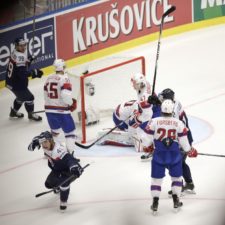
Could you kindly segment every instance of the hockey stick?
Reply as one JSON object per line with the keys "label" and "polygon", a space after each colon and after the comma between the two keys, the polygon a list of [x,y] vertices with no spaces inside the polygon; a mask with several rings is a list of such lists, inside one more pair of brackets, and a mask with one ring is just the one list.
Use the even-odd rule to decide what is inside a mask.
{"label": "hockey stick", "polygon": [[225,157],[225,155],[212,154],[204,153],[198,153],[198,155],[210,156],[221,157]]}
{"label": "hockey stick", "polygon": [[[72,175],[66,179],[60,184],[56,187],[48,191],[42,192],[38,194],[35,195],[36,199],[37,198],[41,196],[52,192],[56,190],[61,186],[67,182],[74,178],[77,178],[73,175]],[[83,170],[89,166],[91,164],[86,164],[83,168]]]}
{"label": "hockey stick", "polygon": [[44,110],[39,110],[41,111],[36,111],[32,112],[33,114],[40,113],[44,113],[46,111]]}
{"label": "hockey stick", "polygon": [[155,65],[154,77],[153,81],[152,92],[152,96],[154,95],[155,89],[156,77],[158,64],[159,54],[161,41],[161,37],[164,21],[165,17],[167,16],[174,11],[175,11],[176,7],[174,6],[173,6],[169,9],[162,15],[160,27],[159,38],[158,40],[157,51]]}
{"label": "hockey stick", "polygon": [[33,35],[32,39],[33,37],[32,44],[32,56],[34,59],[34,44],[35,30],[35,23],[36,9],[36,0],[34,0],[34,4],[33,17],[33,30],[32,37]]}
{"label": "hockey stick", "polygon": [[91,144],[89,145],[83,145],[77,142],[75,142],[76,145],[81,148],[87,149],[91,147],[97,143],[99,141],[112,132],[121,125],[122,125],[123,122],[129,119],[132,115],[130,115],[126,120],[122,121],[117,125],[113,128],[109,130],[109,131],[100,137]]}

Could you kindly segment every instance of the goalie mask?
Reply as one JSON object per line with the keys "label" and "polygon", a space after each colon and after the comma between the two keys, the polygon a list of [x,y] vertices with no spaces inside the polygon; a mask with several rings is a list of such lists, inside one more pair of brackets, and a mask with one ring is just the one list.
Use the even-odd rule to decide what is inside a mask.
{"label": "goalie mask", "polygon": [[140,90],[144,88],[145,86],[146,88],[146,79],[144,75],[140,73],[138,73],[134,75],[131,79],[131,81],[135,90]]}
{"label": "goalie mask", "polygon": [[161,112],[164,113],[168,114],[172,114],[174,110],[174,102],[172,100],[168,99],[167,99],[163,101],[161,107]]}
{"label": "goalie mask", "polygon": [[66,65],[64,60],[62,59],[56,59],[53,64],[54,68],[55,66],[55,71],[57,72],[64,71],[66,69]]}

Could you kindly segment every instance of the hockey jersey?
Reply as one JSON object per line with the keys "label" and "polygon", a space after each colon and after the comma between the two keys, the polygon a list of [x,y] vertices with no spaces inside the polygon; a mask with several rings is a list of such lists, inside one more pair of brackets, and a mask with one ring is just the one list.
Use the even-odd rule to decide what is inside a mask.
{"label": "hockey jersey", "polygon": [[147,147],[154,143],[155,148],[153,156],[153,160],[161,164],[175,164],[183,158],[180,151],[180,145],[184,151],[188,152],[191,148],[187,138],[187,129],[182,121],[176,118],[172,117],[158,117],[151,120],[145,128],[145,132],[142,137],[142,141],[143,145]]}
{"label": "hockey jersey", "polygon": [[69,153],[68,152],[65,146],[57,142],[55,142],[55,145],[52,151],[45,149],[43,149],[45,154],[48,159],[48,166],[55,172],[60,172],[58,173],[65,172],[70,172],[70,170],[73,166],[77,164],[77,162],[75,158]]}
{"label": "hockey jersey", "polygon": [[7,87],[12,90],[18,91],[23,90],[28,86],[28,76],[30,75],[30,71],[28,69],[28,65],[29,61],[26,53],[18,52],[15,48],[12,53],[7,67],[6,82],[6,87]]}
{"label": "hockey jersey", "polygon": [[53,113],[68,114],[70,113],[69,106],[73,104],[72,95],[72,85],[69,79],[67,74],[66,73],[62,75],[60,74],[54,74],[49,76],[46,81],[44,87],[45,110],[48,113]]}

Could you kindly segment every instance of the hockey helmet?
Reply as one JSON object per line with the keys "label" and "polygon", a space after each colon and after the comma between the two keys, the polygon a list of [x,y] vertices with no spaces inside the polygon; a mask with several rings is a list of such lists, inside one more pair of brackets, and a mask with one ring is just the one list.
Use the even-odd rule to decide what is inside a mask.
{"label": "hockey helmet", "polygon": [[145,87],[146,85],[146,79],[144,75],[140,73],[137,73],[133,75],[131,79],[131,81],[135,90],[139,90]]}
{"label": "hockey helmet", "polygon": [[27,43],[28,42],[21,37],[19,37],[15,39],[14,42],[15,46],[17,46],[26,45]]}
{"label": "hockey helmet", "polygon": [[172,114],[174,109],[174,103],[171,99],[167,99],[163,101],[161,105],[161,112],[163,113]]}
{"label": "hockey helmet", "polygon": [[167,88],[163,90],[159,95],[159,99],[162,101],[166,99],[170,99],[170,100],[174,101],[175,94],[173,90],[169,88]]}
{"label": "hockey helmet", "polygon": [[47,131],[43,132],[39,135],[39,143],[43,143],[44,141],[49,140],[49,141],[53,140],[53,136],[51,132]]}
{"label": "hockey helmet", "polygon": [[54,68],[55,66],[55,71],[64,71],[66,67],[65,61],[62,59],[55,59],[54,63],[53,64]]}

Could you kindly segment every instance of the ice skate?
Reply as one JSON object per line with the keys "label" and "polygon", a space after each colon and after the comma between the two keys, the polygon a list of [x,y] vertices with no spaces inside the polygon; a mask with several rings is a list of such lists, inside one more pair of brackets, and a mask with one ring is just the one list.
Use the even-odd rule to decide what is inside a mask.
{"label": "ice skate", "polygon": [[158,210],[158,204],[159,198],[158,197],[154,197],[153,199],[153,203],[152,203],[151,207],[150,207],[153,212],[153,215],[156,215]]}
{"label": "ice skate", "polygon": [[174,206],[175,213],[176,212],[180,211],[179,210],[183,205],[182,201],[181,203],[178,197],[176,197],[178,196],[174,194],[172,195]]}
{"label": "ice skate", "polygon": [[144,154],[141,156],[141,160],[144,161],[149,161],[152,156],[152,153],[146,153],[148,154]]}
{"label": "ice skate", "polygon": [[30,120],[37,121],[41,121],[42,119],[43,118],[35,114],[31,113],[28,114],[28,119]]}
{"label": "ice skate", "polygon": [[67,208],[67,202],[62,202],[61,200],[60,205],[60,210],[61,212],[65,212],[65,211]]}
{"label": "ice skate", "polygon": [[11,109],[9,116],[11,118],[23,118],[24,116],[24,114],[17,111],[12,108]]}
{"label": "ice skate", "polygon": [[196,194],[195,190],[194,189],[195,186],[194,186],[193,182],[189,182],[191,183],[186,183],[182,188],[182,193],[192,194]]}
{"label": "ice skate", "polygon": [[[172,190],[171,190],[169,191],[168,192],[168,197],[171,198],[172,198],[172,193],[173,195]],[[181,192],[180,197],[182,197],[186,194],[184,192]]]}
{"label": "ice skate", "polygon": [[56,188],[53,190],[54,194],[59,194],[60,192],[60,188]]}

